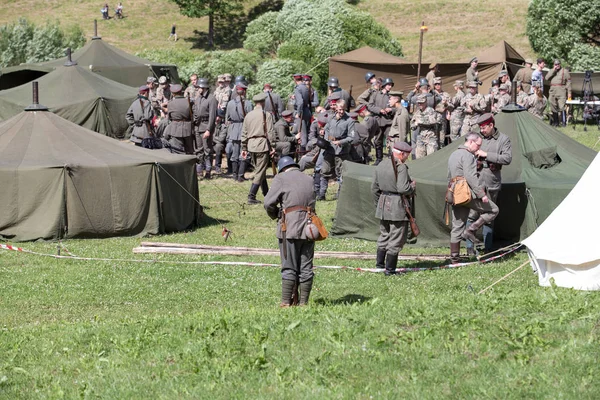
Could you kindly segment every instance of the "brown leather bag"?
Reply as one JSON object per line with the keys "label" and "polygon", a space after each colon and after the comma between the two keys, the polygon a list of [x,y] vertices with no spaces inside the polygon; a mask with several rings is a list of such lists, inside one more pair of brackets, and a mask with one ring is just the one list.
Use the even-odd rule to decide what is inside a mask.
{"label": "brown leather bag", "polygon": [[446,195],[446,203],[452,204],[456,206],[465,205],[470,202],[472,197],[472,193],[470,188],[465,178],[460,176],[451,179]]}
{"label": "brown leather bag", "polygon": [[[307,222],[307,228],[304,232],[309,232],[311,233],[306,235],[315,241],[320,241],[325,240],[328,236],[328,232],[323,223],[321,219],[315,214],[311,212],[308,212],[307,217],[308,221]],[[317,235],[314,229],[310,229],[309,225],[313,225],[316,229]]]}

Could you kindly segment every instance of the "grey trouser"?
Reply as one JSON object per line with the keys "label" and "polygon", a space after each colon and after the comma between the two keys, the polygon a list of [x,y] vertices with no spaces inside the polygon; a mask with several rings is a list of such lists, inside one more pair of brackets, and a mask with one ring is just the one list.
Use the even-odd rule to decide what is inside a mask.
{"label": "grey trouser", "polygon": [[[322,167],[323,161],[323,153],[320,148],[316,147],[308,153],[301,157],[299,161],[300,170],[303,171],[308,168],[313,168],[314,166],[315,171],[320,171]],[[313,162],[318,150],[319,154],[317,157],[316,162]]]}
{"label": "grey trouser", "polygon": [[386,253],[390,255],[397,255],[402,249],[406,241],[408,229],[408,221],[396,221],[380,220],[380,235],[377,242],[377,248],[386,249]]}
{"label": "grey trouser", "polygon": [[334,174],[340,183],[342,179],[342,165],[343,161],[347,158],[347,155],[335,155],[330,153],[324,152],[323,158],[323,162],[321,170],[322,176],[327,179],[333,178]]}
{"label": "grey trouser", "polygon": [[295,281],[298,277],[300,283],[305,282],[313,278],[314,274],[313,269],[313,263],[315,242],[301,239],[290,239],[285,241],[287,249],[287,257],[284,259],[283,250],[284,241],[279,238],[280,258],[281,256],[282,268],[281,272],[283,280],[291,280]]}
{"label": "grey trouser", "polygon": [[277,142],[275,146],[276,152],[282,156],[289,155],[291,150],[292,144],[291,142]]}
{"label": "grey trouser", "polygon": [[[380,126],[378,133],[374,136],[373,140],[375,148],[380,148],[384,147],[385,141],[388,135],[391,128],[391,122],[390,124],[382,126]],[[386,120],[386,122],[388,121],[390,120]]]}
{"label": "grey trouser", "polygon": [[253,180],[252,184],[259,185],[264,181],[266,176],[266,172],[269,165],[270,158],[268,152],[264,152],[260,153],[251,153],[253,163],[255,167]]}
{"label": "grey trouser", "polygon": [[203,132],[195,132],[194,150],[197,158],[197,163],[201,165],[206,165],[209,171],[212,163],[211,156],[213,149],[212,135],[207,138],[203,138]]}
{"label": "grey trouser", "polygon": [[183,148],[185,152],[185,154],[193,155],[194,153],[194,138],[191,136],[182,137],[178,137],[170,136],[172,137],[168,140],[172,140],[177,143],[176,147],[179,148]]}
{"label": "grey trouser", "polygon": [[241,140],[232,140],[227,143],[226,150],[227,155],[231,162],[238,162],[238,161],[241,157],[240,158],[241,150]]}
{"label": "grey trouser", "polygon": [[[500,189],[492,190],[488,189],[487,191],[488,195],[488,197],[495,205],[500,191]],[[473,209],[471,209],[469,213],[468,220],[472,222],[473,222],[479,218],[479,212]],[[493,225],[493,221],[490,222],[485,224],[491,226]]]}
{"label": "grey trouser", "polygon": [[465,229],[470,210],[473,210],[479,213],[480,217],[484,219],[485,223],[488,224],[494,220],[498,214],[499,210],[496,204],[491,199],[488,203],[484,203],[481,199],[472,199],[467,206],[452,206],[452,219],[451,242],[454,243],[462,241],[462,234]]}

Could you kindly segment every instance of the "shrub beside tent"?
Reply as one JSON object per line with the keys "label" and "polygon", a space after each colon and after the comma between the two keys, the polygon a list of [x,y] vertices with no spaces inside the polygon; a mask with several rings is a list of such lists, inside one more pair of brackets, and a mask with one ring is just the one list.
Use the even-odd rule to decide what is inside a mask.
{"label": "shrub beside tent", "polygon": [[0,180],[2,187],[0,194],[0,237],[16,241],[68,238],[99,238],[117,236],[139,236],[184,230],[196,226],[200,213],[198,198],[198,185],[195,170],[195,157],[174,155],[162,150],[148,150],[120,142],[78,126],[48,111],[24,111],[0,125]]}
{"label": "shrub beside tent", "polygon": [[[518,241],[530,235],[552,212],[569,193],[595,157],[596,152],[582,145],[525,111],[501,112],[496,117],[497,127],[511,139],[513,152],[513,162],[502,170],[503,185],[498,200],[501,215],[495,220],[495,240]],[[421,245],[448,245],[450,229],[443,222],[444,198],[447,186],[447,165],[450,154],[460,145],[460,140],[424,158],[408,163],[409,175],[417,181],[415,204],[417,221],[422,231],[417,241]],[[344,168],[343,183],[336,211],[335,221],[331,232],[333,236],[376,240],[379,234],[379,225],[374,216],[374,206],[370,191],[374,167],[346,162]]]}
{"label": "shrub beside tent", "polygon": [[597,201],[600,194],[598,183],[600,176],[600,156],[597,155],[577,184],[565,199],[539,227],[534,233],[522,242],[527,247],[531,265],[537,271],[540,286],[550,286],[552,279],[557,286],[584,290],[600,290],[600,242],[597,235],[597,228],[600,224],[600,214],[597,210]]}

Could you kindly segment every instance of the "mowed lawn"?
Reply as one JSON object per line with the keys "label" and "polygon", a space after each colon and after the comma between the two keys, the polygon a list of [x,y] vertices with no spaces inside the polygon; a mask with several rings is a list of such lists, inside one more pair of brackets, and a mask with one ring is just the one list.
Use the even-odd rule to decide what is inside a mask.
{"label": "mowed lawn", "polygon": [[[274,221],[269,220],[261,206],[242,206],[250,186],[219,179],[200,183],[201,201],[208,215],[202,227],[191,232],[148,238],[120,238],[101,240],[69,240],[62,244],[73,254],[84,257],[152,260],[156,262],[62,260],[30,254],[0,250],[0,398],[240,398],[321,398],[384,399],[409,398],[599,398],[597,379],[600,353],[600,293],[539,287],[529,265],[482,295],[477,293],[527,260],[524,252],[497,262],[454,269],[412,273],[391,278],[378,274],[349,270],[318,270],[309,307],[279,309],[280,277],[278,268],[183,263],[191,261],[248,261],[278,263],[276,257],[134,255],[131,250],[143,240],[275,248]],[[316,245],[318,249],[364,251],[375,251],[375,243],[353,240],[329,239]],[[57,242],[21,243],[25,249],[47,254],[57,254]],[[316,265],[344,265],[352,267],[373,267],[373,261],[317,260]],[[568,128],[564,131],[593,146],[599,134],[594,127],[586,133]],[[335,201],[318,202],[317,211],[329,226],[334,213]],[[404,253],[447,253],[447,249],[406,248]],[[234,232],[231,241],[224,242],[221,235],[221,222]],[[433,262],[410,262],[402,266],[432,266]]]}

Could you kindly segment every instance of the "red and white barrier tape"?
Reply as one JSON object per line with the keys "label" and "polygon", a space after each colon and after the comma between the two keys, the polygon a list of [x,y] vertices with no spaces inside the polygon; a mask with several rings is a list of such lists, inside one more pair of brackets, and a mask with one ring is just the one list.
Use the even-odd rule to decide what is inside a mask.
{"label": "red and white barrier tape", "polygon": [[[74,256],[66,256],[35,252],[10,245],[0,244],[0,249],[10,250],[40,256],[61,259],[89,261],[127,262],[150,263],[185,264],[196,265],[230,265],[253,266],[280,267],[280,264],[250,262],[224,261],[180,261],[158,260],[124,259],[82,257]],[[401,273],[427,271],[432,270],[457,268],[465,266],[483,263],[487,263],[514,252],[523,246],[518,243],[505,252],[483,260],[438,266],[397,268],[396,271]],[[362,272],[382,273],[386,269],[374,268],[366,268],[343,266],[314,265],[314,268],[325,269],[335,269],[352,270]]]}

